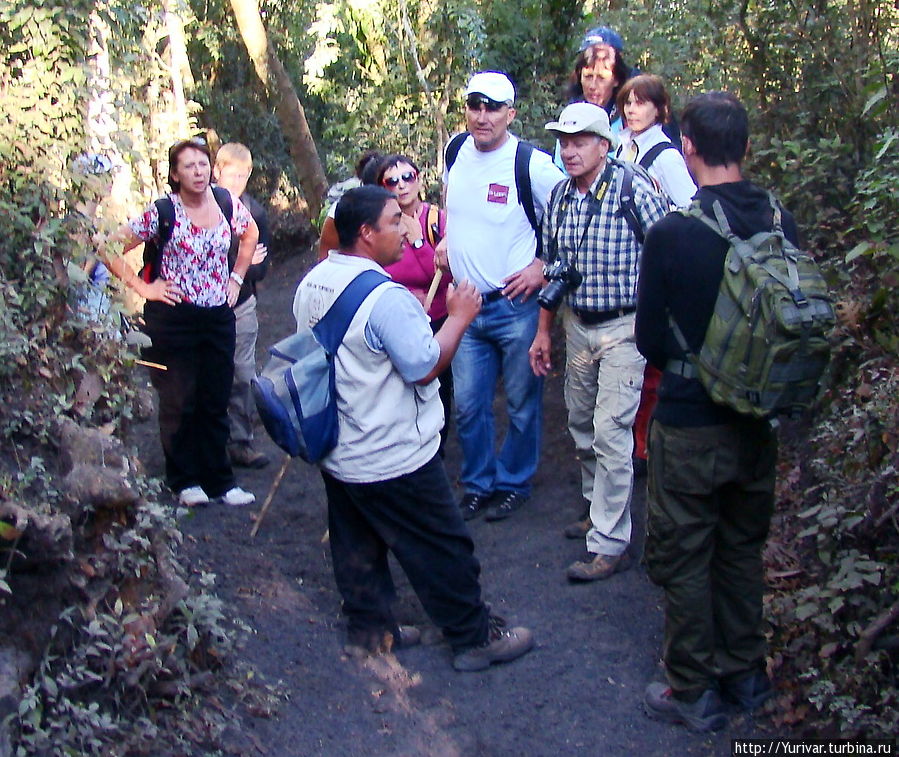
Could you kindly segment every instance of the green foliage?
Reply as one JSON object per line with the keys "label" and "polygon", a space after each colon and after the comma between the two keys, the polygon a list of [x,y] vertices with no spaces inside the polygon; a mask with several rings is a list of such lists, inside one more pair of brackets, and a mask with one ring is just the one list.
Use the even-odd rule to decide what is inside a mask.
{"label": "green foliage", "polygon": [[174,539],[178,536],[171,518],[159,506],[145,505],[138,510],[133,524],[115,527],[103,536],[106,551],[91,558],[91,571],[114,587],[97,611],[72,606],[64,611],[54,627],[38,673],[27,689],[19,707],[17,723],[19,755],[52,754],[123,755],[151,742],[159,749],[174,737],[180,713],[196,708],[194,687],[206,671],[218,667],[230,648],[229,631],[221,601],[204,591],[213,584],[213,576],[202,574],[199,588],[182,600],[158,625],[155,613],[166,597],[153,592],[134,600],[123,598],[133,594],[133,581],[140,576],[144,586],[152,586],[150,579],[158,572],[155,543],[164,532]]}
{"label": "green foliage", "polygon": [[[899,481],[896,428],[899,378],[870,333],[856,329],[848,334],[836,356],[837,364],[860,349],[867,358],[851,379],[831,388],[825,398],[826,404],[809,444],[802,448],[801,464],[806,480],[801,487],[799,477],[789,476],[779,483],[779,500],[784,512],[773,533],[777,547],[769,575],[802,577],[776,584],[767,613],[774,626],[773,646],[777,678],[786,682],[775,718],[779,723],[798,723],[820,729],[835,726],[846,736],[886,736],[892,733],[899,714],[896,651],[869,634],[876,620],[899,600],[899,526],[894,515],[899,502]],[[819,483],[809,488],[808,479]]]}
{"label": "green foliage", "polygon": [[[134,357],[117,337],[120,306],[114,306],[106,322],[91,321],[78,307],[84,261],[93,254],[92,233],[109,230],[111,220],[85,211],[102,193],[95,179],[71,170],[78,156],[97,149],[120,156],[125,170],[132,167],[147,193],[155,193],[156,182],[148,162],[137,166],[135,147],[158,156],[168,118],[167,93],[158,84],[165,65],[157,50],[161,17],[152,6],[85,0],[32,3],[19,0],[0,0],[0,173],[0,404],[0,498],[53,514],[60,495],[56,488],[57,422],[63,415],[116,431],[130,420]],[[107,532],[97,526],[97,551],[81,543],[81,555],[99,581],[90,595],[100,604],[70,608],[60,617],[38,674],[28,688],[18,714],[18,754],[123,754],[146,737],[153,737],[166,718],[153,710],[167,703],[189,701],[197,674],[219,665],[228,648],[220,603],[203,591],[191,591],[157,629],[151,621],[160,598],[152,594],[157,576],[156,543],[177,540],[178,533],[157,505],[143,505],[129,522],[114,521]],[[18,538],[4,526],[0,542],[0,595],[10,594],[15,584],[12,562]],[[105,49],[114,68],[99,93],[91,62],[102,34],[108,37]],[[95,378],[101,395],[84,408],[76,404],[76,391],[89,373]],[[143,483],[146,495],[159,494],[159,484]],[[154,124],[144,123],[153,110]]]}

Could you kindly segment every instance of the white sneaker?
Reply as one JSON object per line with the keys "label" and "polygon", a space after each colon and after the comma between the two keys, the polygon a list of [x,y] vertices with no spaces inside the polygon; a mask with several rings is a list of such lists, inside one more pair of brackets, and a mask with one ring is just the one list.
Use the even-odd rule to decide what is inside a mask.
{"label": "white sneaker", "polygon": [[208,496],[200,486],[194,486],[183,489],[179,493],[178,498],[181,505],[187,507],[193,507],[208,504],[210,500]]}
{"label": "white sneaker", "polygon": [[246,491],[239,487],[233,487],[220,498],[222,503],[229,506],[238,507],[249,505],[255,502],[255,495]]}

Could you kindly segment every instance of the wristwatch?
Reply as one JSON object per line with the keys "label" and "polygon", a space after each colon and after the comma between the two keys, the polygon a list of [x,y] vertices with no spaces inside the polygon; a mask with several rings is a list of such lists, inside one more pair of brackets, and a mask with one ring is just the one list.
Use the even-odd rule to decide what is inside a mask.
{"label": "wristwatch", "polygon": [[411,247],[414,249],[419,249],[423,247],[424,245],[424,239],[420,238],[411,243]]}

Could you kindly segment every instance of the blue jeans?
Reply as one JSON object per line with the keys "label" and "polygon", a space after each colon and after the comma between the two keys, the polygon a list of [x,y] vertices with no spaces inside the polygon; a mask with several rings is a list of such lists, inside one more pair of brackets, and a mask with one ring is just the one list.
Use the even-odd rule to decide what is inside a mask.
{"label": "blue jeans", "polygon": [[[467,493],[487,494],[497,491],[509,491],[529,495],[530,480],[537,468],[541,437],[541,411],[543,379],[535,376],[529,364],[528,351],[536,333],[539,307],[534,296],[525,302],[502,299],[484,303],[481,310],[464,335],[452,364],[457,427],[463,454],[461,481]],[[503,377],[509,426],[497,457],[493,405],[499,375]]]}

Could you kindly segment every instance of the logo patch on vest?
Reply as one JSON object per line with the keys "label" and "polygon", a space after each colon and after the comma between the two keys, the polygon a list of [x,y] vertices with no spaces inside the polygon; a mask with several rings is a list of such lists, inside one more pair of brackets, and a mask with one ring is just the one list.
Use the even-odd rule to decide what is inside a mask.
{"label": "logo patch on vest", "polygon": [[498,184],[490,184],[488,190],[487,201],[489,202],[501,204],[508,204],[509,188],[510,187]]}

